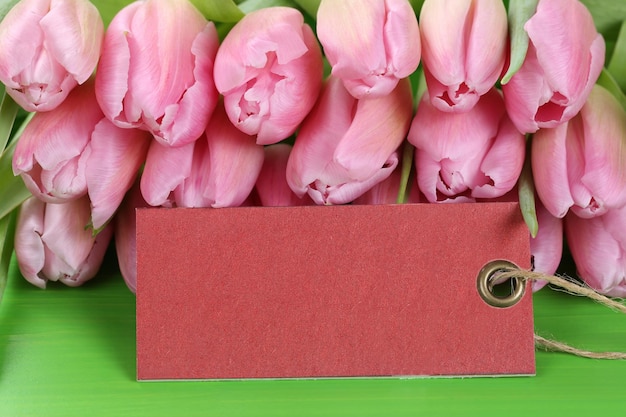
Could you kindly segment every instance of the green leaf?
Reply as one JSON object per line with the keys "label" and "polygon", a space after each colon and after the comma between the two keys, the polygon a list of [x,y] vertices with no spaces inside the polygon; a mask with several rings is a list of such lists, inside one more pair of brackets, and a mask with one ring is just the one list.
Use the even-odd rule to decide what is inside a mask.
{"label": "green leaf", "polygon": [[100,13],[104,21],[105,27],[109,25],[114,16],[123,8],[133,2],[133,0],[90,0],[96,6]]}
{"label": "green leaf", "polygon": [[3,85],[0,94],[0,153],[4,150],[9,140],[10,136],[19,107],[9,95],[5,93]]}
{"label": "green leaf", "polygon": [[535,12],[537,6],[538,0],[510,0],[508,12],[510,43],[510,62],[509,67],[506,73],[502,78],[501,84],[506,84],[519,69],[523,63],[528,49],[529,39],[527,34],[523,27],[526,22]]}
{"label": "green leaf", "polygon": [[239,7],[241,11],[247,14],[253,11],[258,10],[263,8],[274,7],[290,7],[297,8],[296,2],[289,0],[245,0],[240,3]]}
{"label": "green leaf", "polygon": [[12,212],[0,219],[0,301],[1,301],[7,282],[10,263],[14,247],[14,243],[15,223],[17,210],[13,210]]}
{"label": "green leaf", "polygon": [[2,21],[6,15],[15,4],[17,4],[18,0],[0,0],[0,21]]}
{"label": "green leaf", "polygon": [[602,71],[596,83],[609,91],[617,100],[622,106],[626,111],[626,96],[615,79],[613,77],[609,71],[605,67]]}
{"label": "green leaf", "polygon": [[626,18],[626,2],[618,0],[581,0],[582,3],[586,5],[593,17],[596,26],[599,32],[606,36],[610,31],[617,27],[618,28]]}
{"label": "green leaf", "polygon": [[611,58],[607,67],[607,70],[619,86],[622,91],[626,91],[626,20],[624,20],[621,25],[620,29]]}
{"label": "green leaf", "polygon": [[12,157],[19,137],[34,114],[31,113],[22,124],[16,133],[14,138],[6,149],[0,155],[0,219],[7,215],[22,203],[26,199],[31,195],[25,186],[21,177],[14,176],[12,168]]}
{"label": "green leaf", "polygon": [[230,0],[190,0],[208,20],[215,22],[231,22],[231,23],[239,21],[244,15],[244,14],[234,1]]}
{"label": "green leaf", "polygon": [[295,3],[306,13],[314,19],[316,19],[317,15],[317,11],[319,7],[321,0],[294,0],[294,4]]}
{"label": "green leaf", "polygon": [[526,156],[524,164],[518,183],[518,193],[521,211],[524,219],[529,229],[530,233],[533,238],[537,235],[539,226],[536,213],[535,198],[535,190],[532,172],[530,153],[530,139],[528,143]]}

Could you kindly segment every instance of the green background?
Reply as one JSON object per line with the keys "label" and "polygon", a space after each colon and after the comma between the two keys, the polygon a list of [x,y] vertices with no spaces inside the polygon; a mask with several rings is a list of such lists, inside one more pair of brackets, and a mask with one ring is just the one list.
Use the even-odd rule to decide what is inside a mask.
{"label": "green background", "polygon": [[[170,416],[174,415],[195,416],[317,416],[432,415],[513,416],[517,415],[594,416],[624,415],[626,403],[626,361],[608,361],[584,359],[559,353],[537,352],[537,375],[533,377],[446,379],[376,379],[272,380],[179,382],[135,382],[135,297],[126,287],[115,265],[115,257],[109,254],[101,273],[83,287],[73,289],[52,283],[45,291],[34,287],[21,278],[15,264],[12,265],[9,284],[0,307],[0,416]],[[588,300],[545,288],[534,296],[535,325],[538,332],[587,349],[626,351],[626,316]],[[485,353],[507,360],[507,352],[494,351]]]}

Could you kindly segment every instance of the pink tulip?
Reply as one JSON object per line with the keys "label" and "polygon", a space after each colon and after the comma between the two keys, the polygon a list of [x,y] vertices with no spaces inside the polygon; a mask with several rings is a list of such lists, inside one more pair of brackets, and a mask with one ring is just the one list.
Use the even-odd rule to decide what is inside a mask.
{"label": "pink tulip", "polygon": [[492,199],[504,195],[514,187],[521,172],[525,153],[525,137],[515,129],[505,112],[502,97],[495,88],[482,96],[476,105],[470,111],[463,113],[442,112],[433,106],[427,92],[422,98],[407,138],[416,148],[416,165],[419,188],[430,202],[467,202],[479,199]]}
{"label": "pink tulip", "polygon": [[140,191],[139,182],[136,182],[126,195],[114,219],[114,233],[116,253],[121,274],[131,292],[136,293],[137,285],[137,260],[136,237],[136,208],[150,207],[143,198]]}
{"label": "pink tulip", "polygon": [[256,144],[254,138],[236,129],[229,121],[222,106],[217,107],[210,121],[205,134],[195,142],[179,147],[166,147],[155,141],[150,147],[141,181],[141,189],[144,199],[152,206],[205,207],[229,207],[241,205],[253,189],[263,163],[263,147]]}
{"label": "pink tulip", "polygon": [[217,102],[218,96],[212,77],[214,59],[218,46],[218,38],[214,24],[207,21],[188,0],[147,0],[134,2],[124,8],[114,17],[105,35],[101,60],[96,76],[96,90],[97,98],[107,118],[121,128],[139,128],[151,132],[160,143],[170,146],[180,146],[194,141],[202,134]]}
{"label": "pink tulip", "polygon": [[69,92],[79,84],[83,83],[91,76],[98,62],[104,29],[102,20],[95,6],[86,0],[21,0],[9,12],[0,24],[0,81],[6,85],[8,94],[21,106],[29,112],[52,110],[65,100]]}
{"label": "pink tulip", "polygon": [[[563,240],[563,223],[562,219],[552,216],[543,206],[541,202],[537,202],[536,207],[537,220],[539,225],[537,235],[530,239],[530,249],[532,257],[533,270],[542,273],[549,275],[553,275],[557,270],[562,258]],[[533,291],[537,291],[546,285],[547,281],[532,281],[532,287]]]}
{"label": "pink tulip", "polygon": [[396,151],[406,136],[412,114],[412,100],[409,82],[405,79],[400,81],[397,87],[388,95],[378,98],[358,100],[349,94],[339,79],[331,76],[324,87],[317,105],[304,122],[297,137],[287,165],[287,180],[290,187],[299,197],[307,193],[316,204],[342,204],[352,201],[379,182],[388,177],[398,164],[398,155]]}
{"label": "pink tulip", "polygon": [[216,56],[214,74],[217,90],[223,94],[227,114],[232,123],[239,129],[249,135],[257,135],[257,144],[272,144],[289,137],[296,129],[315,103],[322,82],[323,64],[320,48],[311,28],[304,23],[302,14],[298,10],[287,7],[269,7],[249,13],[235,25],[223,41]]}
{"label": "pink tulip", "polygon": [[47,281],[60,281],[69,286],[77,286],[94,277],[99,270],[112,235],[112,228],[107,227],[94,237],[91,230],[86,227],[90,220],[90,201],[85,197],[62,204],[47,204],[32,196],[22,204],[16,227],[15,242],[15,252],[19,268],[25,279],[38,287],[45,288]]}
{"label": "pink tulip", "polygon": [[577,269],[577,274],[591,287],[597,291],[608,296],[619,297],[626,297],[626,227],[626,206],[618,209],[611,209],[601,216],[585,219],[570,212],[565,219],[565,230],[568,245]]}
{"label": "pink tulip", "polygon": [[50,203],[62,203],[89,194],[93,206],[92,225],[96,230],[102,227],[114,213],[126,192],[130,187],[145,157],[149,140],[148,134],[141,131],[118,128],[105,119],[95,99],[93,82],[90,81],[76,88],[59,107],[52,111],[36,114],[23,132],[16,147],[13,159],[13,172],[21,176],[30,192],[43,201]]}
{"label": "pink tulip", "polygon": [[608,210],[626,205],[626,113],[609,92],[597,85],[591,92],[587,102],[582,108],[579,114],[568,122],[551,129],[541,129],[534,135],[532,143],[532,167],[536,190],[547,210],[554,216],[563,218],[570,208],[580,217],[591,217],[604,214]]}
{"label": "pink tulip", "polygon": [[578,113],[585,102],[603,67],[605,58],[605,44],[602,36],[598,34],[591,15],[584,5],[577,0],[540,0],[538,4],[536,14],[529,19],[524,27],[530,39],[529,49],[523,65],[503,88],[507,111],[514,123],[521,132],[528,133],[536,132],[539,128],[552,128],[569,120]]}
{"label": "pink tulip", "polygon": [[356,98],[377,97],[388,94],[396,87],[399,79],[407,77],[416,70],[420,61],[421,49],[418,22],[410,3],[406,0],[321,0],[317,15],[317,33],[327,58],[332,67],[332,75],[342,80],[347,90]]}
{"label": "pink tulip", "polygon": [[425,0],[420,13],[420,27],[423,52],[422,61],[430,98],[433,106],[442,111],[463,112],[470,110],[478,101],[480,97],[492,89],[500,76],[505,63],[507,47],[507,15],[502,0]]}
{"label": "pink tulip", "polygon": [[[398,165],[391,175],[382,181],[376,184],[371,188],[353,201],[354,204],[365,205],[390,204],[396,204],[397,202],[400,187],[401,175],[401,165]],[[405,203],[421,203],[423,198],[419,190],[415,177],[412,174],[407,185]]]}
{"label": "pink tulip", "polygon": [[308,195],[298,197],[289,187],[286,177],[286,168],[288,160],[292,147],[287,144],[282,143],[264,147],[265,156],[264,162],[255,186],[256,194],[259,200],[259,204],[266,207],[295,206],[310,205],[314,204]]}

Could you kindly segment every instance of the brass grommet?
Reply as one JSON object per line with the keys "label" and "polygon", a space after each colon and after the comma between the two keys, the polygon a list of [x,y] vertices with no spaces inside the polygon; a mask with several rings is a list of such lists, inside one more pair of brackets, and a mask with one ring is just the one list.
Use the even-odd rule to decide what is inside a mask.
{"label": "brass grommet", "polygon": [[511,294],[503,296],[494,294],[494,288],[496,284],[497,272],[507,272],[521,270],[518,266],[511,262],[504,260],[495,260],[487,263],[483,267],[479,272],[477,278],[477,290],[482,299],[489,305],[500,308],[506,308],[514,305],[521,300],[524,294],[526,285],[526,281],[520,278],[516,277],[511,278]]}

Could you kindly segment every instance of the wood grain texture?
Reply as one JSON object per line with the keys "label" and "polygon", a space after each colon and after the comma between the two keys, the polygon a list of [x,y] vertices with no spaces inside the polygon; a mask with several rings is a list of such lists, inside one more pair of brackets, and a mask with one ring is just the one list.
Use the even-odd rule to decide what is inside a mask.
{"label": "wood grain texture", "polygon": [[[388,379],[193,382],[135,382],[135,298],[127,289],[114,265],[113,257],[101,274],[83,287],[75,289],[51,284],[46,291],[36,288],[23,281],[13,263],[5,296],[0,308],[0,416],[110,416],[114,415],[153,416],[259,416],[293,416],[458,415],[502,416],[529,415],[607,416],[622,415],[625,404],[626,361],[605,361],[591,360],[553,353],[537,352],[537,376],[529,378],[429,379],[402,380]],[[626,350],[626,317],[587,300],[546,289],[534,296],[536,329],[541,335],[553,337],[590,350]],[[507,352],[491,352],[506,357]]]}

